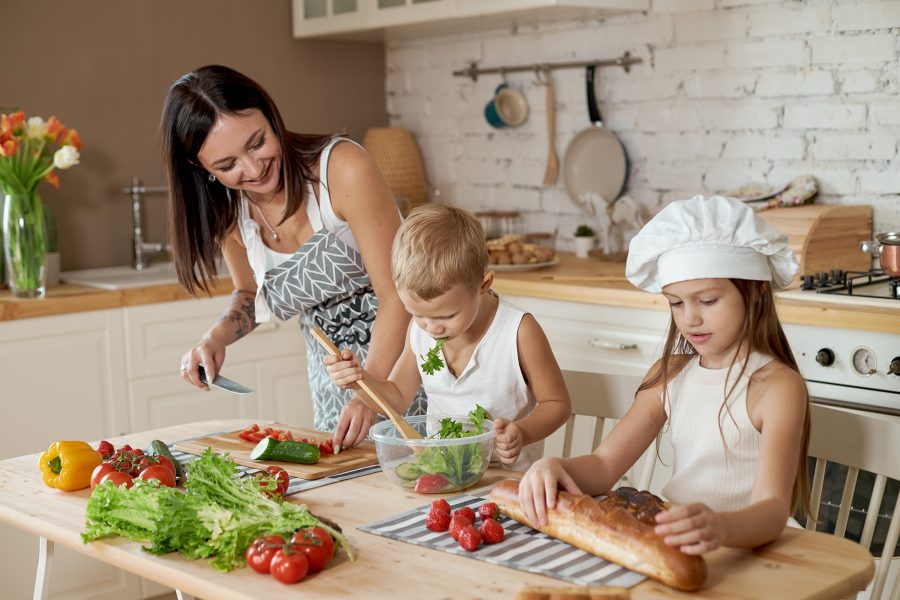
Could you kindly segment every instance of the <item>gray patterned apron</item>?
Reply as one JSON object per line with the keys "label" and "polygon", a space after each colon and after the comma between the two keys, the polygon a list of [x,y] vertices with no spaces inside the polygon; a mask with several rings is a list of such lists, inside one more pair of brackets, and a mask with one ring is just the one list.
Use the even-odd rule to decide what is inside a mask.
{"label": "gray patterned apron", "polygon": [[[314,234],[289,259],[267,272],[264,281],[264,294],[268,307],[279,319],[288,320],[299,313],[299,325],[306,338],[308,375],[312,398],[315,429],[322,431],[333,431],[337,425],[342,407],[352,398],[354,391],[341,389],[331,381],[323,363],[325,353],[309,332],[312,327],[320,327],[338,347],[351,349],[365,366],[378,303],[360,253],[324,227],[316,198],[310,189],[307,211]],[[426,398],[421,388],[406,415],[426,414]]]}

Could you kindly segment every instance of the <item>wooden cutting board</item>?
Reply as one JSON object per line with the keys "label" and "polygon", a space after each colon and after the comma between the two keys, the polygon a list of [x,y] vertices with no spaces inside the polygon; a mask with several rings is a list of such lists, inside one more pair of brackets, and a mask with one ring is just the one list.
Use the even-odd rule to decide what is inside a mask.
{"label": "wooden cutting board", "polygon": [[[311,480],[329,476],[378,463],[374,443],[368,440],[353,448],[343,450],[338,454],[323,454],[317,463],[310,465],[272,461],[259,461],[250,459],[249,455],[257,443],[243,440],[237,436],[243,430],[215,433],[202,437],[179,441],[174,444],[175,449],[186,453],[200,455],[209,447],[218,453],[228,452],[230,458],[240,465],[263,469],[275,464],[285,469],[290,475],[303,479]],[[262,426],[291,432],[294,438],[315,438],[319,443],[331,438],[333,434],[277,423],[272,423]]]}

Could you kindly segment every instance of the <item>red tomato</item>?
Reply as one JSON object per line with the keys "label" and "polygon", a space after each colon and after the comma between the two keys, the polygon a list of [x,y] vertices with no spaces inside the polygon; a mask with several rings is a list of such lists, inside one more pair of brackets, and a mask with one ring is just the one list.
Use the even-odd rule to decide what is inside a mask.
{"label": "red tomato", "polygon": [[292,584],[300,581],[305,577],[309,569],[309,565],[306,557],[302,552],[291,550],[290,546],[277,550],[271,560],[270,567],[271,574],[277,580],[286,584]]}
{"label": "red tomato", "polygon": [[291,540],[293,547],[303,552],[307,559],[309,566],[309,571],[314,573],[323,569],[333,557],[334,553],[334,542],[330,534],[320,527],[314,527],[297,531],[293,536]]}
{"label": "red tomato", "polygon": [[318,445],[321,454],[334,454],[333,443],[333,439],[328,439]]}
{"label": "red tomato", "polygon": [[105,475],[111,472],[115,471],[115,467],[109,463],[102,463],[96,467],[92,473],[90,482],[91,484],[91,489],[94,489],[101,481]]}
{"label": "red tomato", "polygon": [[132,487],[134,478],[128,473],[114,470],[107,473],[100,479],[99,483],[102,483],[106,481],[113,481],[117,487],[124,484],[128,488]]}
{"label": "red tomato", "polygon": [[175,487],[175,475],[169,468],[163,465],[153,465],[142,471],[138,477],[143,480],[148,481],[152,479],[159,480],[160,484],[169,487]]}
{"label": "red tomato", "polygon": [[286,470],[276,465],[272,465],[267,468],[266,471],[275,478],[277,486],[276,492],[283,497],[287,493],[290,477]]}
{"label": "red tomato", "polygon": [[249,566],[255,571],[262,574],[266,574],[270,572],[270,567],[272,559],[277,550],[283,548],[285,543],[283,538],[278,535],[267,535],[259,538],[253,542],[246,552],[246,559]]}
{"label": "red tomato", "polygon": [[170,459],[165,456],[160,455],[156,456],[159,465],[165,466],[170,469],[173,475],[177,473],[174,465]]}

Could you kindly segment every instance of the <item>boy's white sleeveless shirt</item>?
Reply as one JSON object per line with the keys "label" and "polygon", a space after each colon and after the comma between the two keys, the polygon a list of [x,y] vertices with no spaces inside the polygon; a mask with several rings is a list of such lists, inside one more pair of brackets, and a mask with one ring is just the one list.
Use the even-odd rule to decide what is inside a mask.
{"label": "boy's white sleeveless shirt", "polygon": [[[455,378],[446,366],[431,376],[421,370],[422,357],[434,346],[435,340],[412,320],[409,335],[411,348],[415,355],[425,391],[428,397],[427,412],[428,416],[464,416],[479,404],[489,411],[493,417],[516,420],[528,415],[536,407],[536,399],[524,379],[518,357],[517,340],[518,329],[525,312],[500,298],[493,320],[477,345],[466,367]],[[517,462],[506,467],[522,472],[543,455],[543,441],[524,447]],[[494,456],[491,462],[498,462]]]}
{"label": "boy's white sleeveless shirt", "polygon": [[726,391],[730,390],[741,369],[739,363],[733,366],[729,375],[729,368],[712,370],[700,366],[698,357],[693,358],[668,385],[668,399],[666,407],[674,452],[673,474],[661,493],[670,501],[679,504],[703,502],[715,511],[728,511],[740,509],[748,505],[756,474],[759,455],[760,433],[755,428],[748,415],[746,399],[751,375],[773,359],[755,351],[747,360],[747,367],[728,399],[727,408],[720,411]]}

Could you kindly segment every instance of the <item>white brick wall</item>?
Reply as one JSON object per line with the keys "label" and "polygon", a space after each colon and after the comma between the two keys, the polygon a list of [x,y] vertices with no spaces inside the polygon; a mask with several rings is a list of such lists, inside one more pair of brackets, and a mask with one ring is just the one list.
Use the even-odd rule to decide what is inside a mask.
{"label": "white brick wall", "polygon": [[[387,43],[387,92],[391,124],[413,129],[424,155],[431,185],[440,192],[440,200],[473,209],[514,209],[522,211],[525,230],[559,230],[558,245],[566,248],[576,225],[589,219],[568,199],[561,179],[556,186],[541,187],[547,150],[545,91],[528,72],[508,74],[508,82],[525,93],[531,106],[528,122],[518,129],[494,130],[485,123],[482,110],[501,78],[487,75],[475,82],[450,75],[474,59],[484,66],[611,58],[627,50],[644,60],[628,74],[617,68],[600,69],[598,90],[604,122],[621,138],[631,161],[627,193],[654,212],[669,201],[701,193],[722,192],[751,182],[782,185],[799,174],[813,174],[820,180],[819,202],[874,205],[876,231],[900,230],[900,169],[897,164],[900,119],[900,0],[653,0],[650,13],[523,26],[515,30],[493,30]],[[588,124],[582,69],[554,71],[557,151],[561,162],[568,142]]]}

